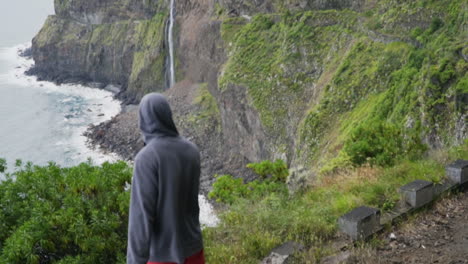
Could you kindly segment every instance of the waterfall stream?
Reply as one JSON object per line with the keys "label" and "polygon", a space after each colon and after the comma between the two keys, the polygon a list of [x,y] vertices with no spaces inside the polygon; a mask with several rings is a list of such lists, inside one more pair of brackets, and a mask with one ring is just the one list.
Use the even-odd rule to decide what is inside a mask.
{"label": "waterfall stream", "polygon": [[174,57],[173,36],[173,31],[175,16],[174,17],[175,9],[175,0],[171,0],[170,7],[169,27],[168,32],[168,36],[169,56],[169,83],[168,88],[172,87],[175,83],[175,76],[174,61]]}

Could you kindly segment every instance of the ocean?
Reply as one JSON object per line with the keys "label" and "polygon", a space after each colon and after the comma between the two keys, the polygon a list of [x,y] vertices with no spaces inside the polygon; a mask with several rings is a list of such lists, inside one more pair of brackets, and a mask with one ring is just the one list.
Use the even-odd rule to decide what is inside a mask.
{"label": "ocean", "polygon": [[69,166],[76,165],[90,158],[96,163],[115,160],[117,156],[105,154],[101,151],[90,149],[86,143],[86,139],[82,134],[90,124],[97,124],[111,118],[120,112],[120,103],[113,99],[113,94],[107,91],[89,88],[78,85],[62,85],[58,86],[50,82],[37,81],[35,77],[27,76],[23,73],[33,65],[33,60],[20,57],[18,52],[27,48],[34,36],[43,24],[47,16],[54,13],[53,8],[53,0],[20,0],[0,3],[0,158],[6,159],[10,170],[17,159],[34,162],[34,164],[43,165],[53,161],[62,166]]}
{"label": "ocean", "polygon": [[[51,82],[39,81],[33,76],[27,76],[23,73],[34,64],[32,59],[21,57],[19,52],[29,47],[32,39],[42,26],[47,16],[54,13],[53,0],[16,0],[0,2],[0,158],[7,159],[8,171],[12,171],[16,160],[20,159],[24,163],[30,161],[37,165],[44,165],[52,161],[63,167],[73,166],[90,159],[96,164],[100,164],[106,161],[116,161],[119,157],[113,154],[107,154],[100,150],[89,147],[83,134],[90,124],[97,124],[110,119],[121,111],[121,106],[119,101],[113,99],[113,94],[108,91],[71,84],[57,85]],[[207,226],[216,225],[218,221],[211,206],[204,196],[200,195],[200,221]]]}

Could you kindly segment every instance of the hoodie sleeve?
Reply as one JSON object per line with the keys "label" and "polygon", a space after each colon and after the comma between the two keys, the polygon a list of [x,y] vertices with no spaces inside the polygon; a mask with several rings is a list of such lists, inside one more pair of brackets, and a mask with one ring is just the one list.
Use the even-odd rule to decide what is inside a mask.
{"label": "hoodie sleeve", "polygon": [[127,257],[127,264],[146,264],[149,257],[150,240],[153,229],[153,223],[156,215],[157,191],[157,170],[153,162],[149,159],[144,157],[144,155],[138,155],[135,160],[131,191],[128,234]]}

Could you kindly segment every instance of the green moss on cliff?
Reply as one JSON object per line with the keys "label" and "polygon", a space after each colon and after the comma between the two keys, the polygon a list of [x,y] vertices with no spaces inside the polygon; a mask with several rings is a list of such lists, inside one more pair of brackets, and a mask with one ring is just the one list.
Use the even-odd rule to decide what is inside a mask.
{"label": "green moss on cliff", "polygon": [[315,89],[314,84],[324,70],[323,66],[330,62],[340,49],[346,45],[351,33],[349,29],[356,20],[356,14],[352,12],[322,11],[324,12],[306,12],[293,15],[289,14],[279,15],[256,15],[249,24],[243,25],[241,18],[225,20],[222,27],[222,35],[228,47],[229,58],[219,82],[220,91],[232,89],[239,85],[247,88],[249,98],[260,116],[263,125],[277,146],[287,145],[295,131],[304,111],[312,100],[312,95],[321,93]]}
{"label": "green moss on cliff", "polygon": [[67,42],[71,43],[74,42],[78,44],[87,41],[88,37],[88,32],[83,25],[80,25],[72,21],[68,20],[61,19],[56,16],[49,16],[40,31],[35,37],[33,41],[36,47],[40,48],[53,43],[56,44]]}
{"label": "green moss on cliff", "polygon": [[162,90],[165,88],[165,62],[166,52],[163,48],[164,44],[164,33],[166,14],[160,13],[153,17],[153,19],[149,21],[139,21],[135,31],[135,36],[137,45],[133,60],[133,64],[129,84],[129,89],[135,92],[141,96],[151,91]]}
{"label": "green moss on cliff", "polygon": [[[467,62],[463,57],[464,40],[467,36],[466,24],[467,4],[460,1],[425,1],[407,2],[382,1],[363,14],[347,11],[317,11],[263,15],[257,15],[250,22],[242,18],[233,18],[225,20],[222,27],[222,36],[226,44],[229,57],[219,82],[221,92],[241,86],[247,87],[248,99],[258,112],[264,128],[275,146],[291,145],[295,141],[295,148],[288,152],[295,157],[293,162],[297,164],[328,166],[330,160],[338,155],[338,160],[347,160],[346,153],[342,152],[343,145],[350,140],[356,126],[368,124],[388,123],[397,128],[406,142],[414,147],[416,152],[421,150],[421,139],[433,147],[448,146],[460,143],[465,132],[461,131],[466,111],[466,82]],[[335,158],[332,163],[338,166]]]}
{"label": "green moss on cliff", "polygon": [[215,130],[216,132],[220,132],[221,126],[221,117],[217,101],[208,89],[208,84],[204,83],[199,85],[196,96],[194,97],[193,104],[195,107],[194,111],[187,117],[187,121],[191,124],[191,129],[195,128],[195,132],[200,133],[208,134],[212,132],[211,130]]}
{"label": "green moss on cliff", "polygon": [[[308,114],[299,133],[301,148],[299,152],[308,162],[325,163],[339,151],[343,143],[349,140],[355,126],[385,122],[394,124],[401,132],[407,144],[411,146],[406,152],[410,156],[422,150],[419,143],[423,139],[433,146],[448,146],[460,142],[456,135],[461,128],[456,126],[464,122],[463,116],[467,108],[456,102],[466,97],[466,91],[458,90],[458,83],[463,83],[466,75],[466,62],[458,54],[461,39],[456,35],[451,35],[451,26],[445,26],[437,32],[430,28],[422,33],[428,36],[423,47],[419,48],[403,43],[376,43],[366,39],[356,45],[352,52],[346,57],[335,75],[318,107]],[[325,134],[336,136],[331,137]]]}

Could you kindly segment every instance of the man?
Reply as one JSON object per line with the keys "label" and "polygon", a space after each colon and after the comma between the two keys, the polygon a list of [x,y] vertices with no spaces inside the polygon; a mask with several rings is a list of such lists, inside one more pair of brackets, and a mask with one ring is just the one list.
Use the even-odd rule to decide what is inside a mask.
{"label": "man", "polygon": [[180,136],[173,121],[170,106],[163,95],[152,93],[145,96],[141,101],[139,111],[139,126],[144,138],[145,146],[136,156],[135,161],[131,192],[128,237],[127,264],[182,263],[204,264],[202,237],[199,220],[199,206],[198,202],[200,167],[200,155],[196,146],[187,140]]}

